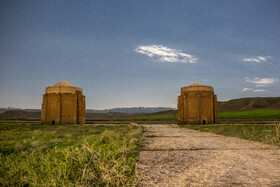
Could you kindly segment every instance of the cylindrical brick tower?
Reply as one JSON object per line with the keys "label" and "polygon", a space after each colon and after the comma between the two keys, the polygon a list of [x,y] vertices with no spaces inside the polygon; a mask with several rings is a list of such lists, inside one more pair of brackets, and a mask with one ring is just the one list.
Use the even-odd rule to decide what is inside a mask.
{"label": "cylindrical brick tower", "polygon": [[41,114],[41,124],[50,124],[54,125],[59,124],[59,125],[68,124],[85,124],[85,97],[83,94],[83,90],[74,86],[74,85],[66,81],[62,81],[57,83],[51,87],[47,87],[44,95],[43,96],[43,100]]}
{"label": "cylindrical brick tower", "polygon": [[181,95],[178,96],[178,103],[177,107],[178,111],[178,124],[213,124],[217,123],[217,97],[214,93],[214,91],[213,87],[204,85],[199,83],[194,83],[189,86],[181,88]]}

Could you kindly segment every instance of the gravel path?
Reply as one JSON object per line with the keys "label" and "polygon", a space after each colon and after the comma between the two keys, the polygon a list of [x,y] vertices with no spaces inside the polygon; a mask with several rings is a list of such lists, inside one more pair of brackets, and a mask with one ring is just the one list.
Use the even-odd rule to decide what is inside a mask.
{"label": "gravel path", "polygon": [[138,165],[138,170],[144,174],[143,180],[140,186],[267,186],[280,187],[280,149],[279,147],[241,139],[232,137],[227,137],[215,134],[180,128],[173,128],[169,125],[144,125],[145,132],[144,135],[144,144],[143,151],[140,152],[140,161]]}

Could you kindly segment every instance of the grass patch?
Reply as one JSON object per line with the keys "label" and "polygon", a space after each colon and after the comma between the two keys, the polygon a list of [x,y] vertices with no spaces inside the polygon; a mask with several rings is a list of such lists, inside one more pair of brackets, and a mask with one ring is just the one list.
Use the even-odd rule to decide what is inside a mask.
{"label": "grass patch", "polygon": [[142,131],[142,127],[132,127],[128,125],[112,126],[77,125],[57,126],[41,125],[19,124],[4,123],[0,125],[0,157],[1,161],[0,166],[0,186],[93,186],[136,186],[139,182],[139,177],[136,170],[136,163],[138,159],[139,145]]}
{"label": "grass patch", "polygon": [[262,142],[269,144],[279,145],[280,147],[280,124],[279,122],[275,122],[271,125],[219,125],[193,125],[179,126],[182,127],[197,130],[199,130],[203,132],[209,132],[222,135],[229,136],[238,137],[244,139]]}

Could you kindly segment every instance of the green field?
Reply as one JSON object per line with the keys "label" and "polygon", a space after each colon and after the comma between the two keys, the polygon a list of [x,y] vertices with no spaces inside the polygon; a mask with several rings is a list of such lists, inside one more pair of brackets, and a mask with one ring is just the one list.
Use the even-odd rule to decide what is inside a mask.
{"label": "green field", "polygon": [[254,118],[271,118],[275,117],[276,118],[280,118],[280,110],[264,109],[259,109],[255,110],[248,111],[236,112],[226,112],[218,113],[218,117],[221,118]]}
{"label": "green field", "polygon": [[[224,112],[218,113],[218,119],[220,123],[256,123],[254,122],[261,123],[266,123],[270,121],[280,120],[280,110],[263,109],[259,109],[257,110],[248,111],[236,112]],[[117,120],[123,120],[130,121],[128,120],[135,121],[156,122],[160,123],[165,121],[168,122],[176,123],[178,118],[177,114],[170,114],[152,115],[148,114],[150,115],[135,116],[131,117],[120,118]]]}
{"label": "green field", "polygon": [[256,109],[258,110],[245,111],[239,112],[241,111],[235,112],[226,112],[218,113],[218,119],[219,123],[242,124],[265,124],[270,123],[274,121],[280,120],[280,110],[264,109]]}
{"label": "green field", "polygon": [[269,125],[224,125],[226,124],[220,125],[187,125],[181,126],[179,127],[203,131],[204,132],[209,132],[222,135],[229,136],[238,137],[244,139],[262,142],[264,143],[271,144],[279,145],[280,147],[280,122]]}
{"label": "green field", "polygon": [[106,126],[88,125],[78,125],[56,126],[42,125],[20,124],[2,123],[0,126],[0,156],[1,160],[0,169],[0,186],[93,186],[136,186],[139,182],[139,178],[136,169],[136,163],[138,159],[139,147],[142,131],[142,127],[135,127],[127,125]]}
{"label": "green field", "polygon": [[[280,119],[280,110],[264,109],[258,109],[256,110],[247,111],[229,112],[222,112],[218,113],[218,118],[221,119],[250,119],[255,120],[253,119],[260,120],[269,120]],[[120,118],[118,119],[133,120],[177,120],[178,115],[176,114],[166,114],[156,115],[152,115],[148,114],[150,115],[135,116],[131,117]]]}

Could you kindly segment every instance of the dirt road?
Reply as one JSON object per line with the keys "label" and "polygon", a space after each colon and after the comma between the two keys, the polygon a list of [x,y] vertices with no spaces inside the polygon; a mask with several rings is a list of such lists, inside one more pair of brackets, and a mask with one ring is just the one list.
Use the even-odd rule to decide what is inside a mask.
{"label": "dirt road", "polygon": [[143,173],[144,177],[141,186],[274,186],[272,187],[280,186],[280,147],[260,143],[232,137],[227,137],[210,133],[206,133],[182,128],[173,128],[169,125],[144,125],[145,132],[144,135],[144,144],[143,151],[140,152],[140,161],[138,167],[139,171]]}

